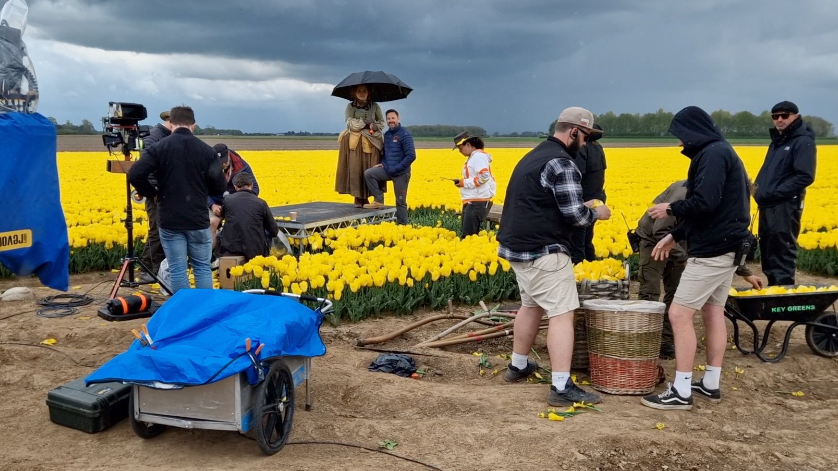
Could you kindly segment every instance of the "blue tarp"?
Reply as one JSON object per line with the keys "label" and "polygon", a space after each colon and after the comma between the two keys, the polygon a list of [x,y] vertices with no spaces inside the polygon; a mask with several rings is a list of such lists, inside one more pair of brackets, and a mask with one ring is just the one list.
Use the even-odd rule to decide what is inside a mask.
{"label": "blue tarp", "polygon": [[194,386],[217,381],[242,371],[252,370],[252,362],[245,353],[245,338],[251,338],[253,351],[262,343],[266,344],[259,356],[259,360],[279,356],[301,356],[312,357],[325,355],[326,348],[319,335],[319,327],[322,321],[321,314],[292,299],[270,295],[261,295],[222,290],[185,289],[179,291],[150,318],[147,327],[156,349],[142,346],[136,339],[127,351],[115,357],[86,378],[86,384],[114,381],[149,385],[158,382],[181,386]]}
{"label": "blue tarp", "polygon": [[0,264],[19,276],[37,275],[43,284],[52,288],[66,291],[69,286],[69,247],[66,223],[60,201],[60,194],[56,158],[56,127],[43,115],[12,112],[0,114]]}

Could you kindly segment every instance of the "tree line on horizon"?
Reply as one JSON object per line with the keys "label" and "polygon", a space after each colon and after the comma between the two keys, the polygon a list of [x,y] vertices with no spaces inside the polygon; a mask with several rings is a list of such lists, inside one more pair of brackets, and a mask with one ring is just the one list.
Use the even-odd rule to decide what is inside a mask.
{"label": "tree line on horizon", "polygon": [[[656,113],[636,114],[623,113],[618,115],[610,111],[600,115],[595,115],[594,121],[602,127],[605,136],[616,137],[650,137],[654,138],[673,137],[667,132],[675,113],[659,109]],[[763,111],[759,116],[745,110],[734,113],[724,110],[717,110],[709,113],[719,127],[723,135],[730,138],[768,138],[768,130],[773,126],[770,110]],[[835,130],[833,124],[825,119],[815,116],[802,114],[803,119],[813,130],[817,137],[835,137]],[[552,135],[557,121],[553,120],[548,129],[548,135]]]}
{"label": "tree line on horizon", "polygon": [[[675,113],[659,109],[656,113],[635,114],[625,113],[617,114],[611,111],[595,116],[595,122],[601,126],[606,136],[610,137],[645,138],[662,138],[671,137],[667,131]],[[768,129],[773,126],[770,112],[766,110],[757,115],[747,111],[732,113],[725,110],[717,110],[710,113],[719,126],[724,136],[732,138],[753,138],[764,139],[768,137]],[[490,135],[482,126],[435,125],[413,125],[405,126],[414,137],[423,137],[444,138],[453,137],[465,130],[476,136],[485,137]],[[102,133],[88,120],[84,118],[79,126],[67,120],[64,124],[59,124],[54,117],[47,118],[56,126],[57,134],[64,135],[93,135]],[[819,138],[835,137],[834,124],[820,117],[808,115],[801,115]],[[261,136],[271,136],[276,134],[268,133],[247,133],[237,129],[222,129],[211,126],[201,127],[196,125],[194,134],[200,135]],[[526,131],[502,134],[497,132],[492,133],[491,137],[545,137],[541,132]],[[338,133],[331,133],[300,131],[289,131],[280,135],[289,136],[332,136]],[[552,135],[556,121],[554,120],[548,127],[547,135]]]}

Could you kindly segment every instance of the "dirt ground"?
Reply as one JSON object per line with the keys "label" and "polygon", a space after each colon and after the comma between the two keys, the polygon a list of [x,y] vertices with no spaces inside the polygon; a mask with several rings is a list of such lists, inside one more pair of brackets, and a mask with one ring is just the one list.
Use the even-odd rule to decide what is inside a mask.
{"label": "dirt ground", "polygon": [[[354,347],[356,339],[388,333],[433,313],[424,311],[405,317],[384,317],[355,324],[321,327],[328,354],[313,361],[313,411],[305,412],[299,399],[290,441],[338,441],[376,448],[385,438],[399,443],[392,452],[446,470],[518,470],[522,469],[617,470],[818,470],[835,469],[838,458],[838,361],[813,355],[804,341],[803,328],[795,330],[787,358],[773,365],[728,349],[722,383],[723,401],[715,406],[697,398],[694,410],[688,412],[658,411],[640,406],[638,397],[604,395],[600,413],[588,412],[557,423],[537,417],[546,409],[547,384],[505,385],[501,376],[507,362],[496,355],[511,352],[511,340],[498,340],[440,350],[428,349],[413,357],[428,374],[419,380],[366,371],[378,353]],[[286,469],[290,470],[353,469],[419,470],[432,468],[363,449],[321,444],[288,445],[274,457],[262,456],[255,441],[232,432],[170,429],[151,441],[136,437],[125,419],[104,432],[91,435],[51,423],[45,401],[49,390],[86,374],[127,348],[133,339],[130,329],[139,327],[143,320],[109,323],[96,316],[95,311],[108,294],[114,274],[108,272],[72,276],[71,293],[89,293],[97,301],[69,317],[50,319],[35,316],[36,302],[0,302],[0,448],[0,467],[4,470],[103,469]],[[376,347],[402,351],[454,323],[443,320]],[[0,280],[0,291],[19,285],[33,286],[37,299],[58,293],[39,286],[35,279]],[[480,375],[476,350],[484,352],[499,374]],[[549,366],[543,335],[535,342],[540,364]],[[799,283],[837,282],[800,273]],[[784,329],[776,329],[769,343],[776,352]],[[56,338],[55,347],[37,347],[46,338]],[[675,366],[672,361],[661,362],[670,376]],[[466,313],[476,308],[460,305],[454,311]],[[801,398],[786,393],[794,391],[805,392]],[[704,363],[701,350],[696,366]],[[578,380],[589,379],[581,371]]]}

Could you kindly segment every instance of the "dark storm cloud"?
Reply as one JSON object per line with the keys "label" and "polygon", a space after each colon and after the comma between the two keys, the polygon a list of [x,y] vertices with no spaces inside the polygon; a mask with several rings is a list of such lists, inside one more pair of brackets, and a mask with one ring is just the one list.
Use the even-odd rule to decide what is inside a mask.
{"label": "dark storm cloud", "polygon": [[747,110],[757,113],[786,98],[797,102],[804,111],[838,122],[833,91],[838,81],[838,56],[836,52],[838,11],[831,0],[778,1],[714,0],[682,2],[655,0],[578,2],[574,1],[512,1],[490,0],[386,2],[350,1],[162,1],[30,0],[30,23],[36,37],[88,47],[159,54],[185,53],[215,58],[205,66],[189,63],[168,72],[178,77],[214,80],[235,78],[257,81],[274,79],[277,68],[245,67],[235,70],[225,67],[225,57],[279,64],[282,76],[312,83],[336,83],[350,72],[367,69],[393,72],[415,89],[409,100],[397,105],[409,109],[412,122],[474,124],[503,131],[543,129],[565,105],[584,105],[596,112],[648,112],[662,108],[674,111],[691,103],[710,109]]}

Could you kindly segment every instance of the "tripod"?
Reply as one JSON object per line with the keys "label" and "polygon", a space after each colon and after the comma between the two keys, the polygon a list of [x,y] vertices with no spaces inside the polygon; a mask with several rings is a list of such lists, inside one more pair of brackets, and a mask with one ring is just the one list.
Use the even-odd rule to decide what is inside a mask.
{"label": "tripod", "polygon": [[136,288],[144,284],[151,284],[152,282],[141,283],[135,280],[135,265],[138,265],[170,296],[174,293],[168,285],[158,278],[157,274],[143,263],[134,253],[133,218],[131,187],[127,174],[134,161],[130,160],[131,158],[130,150],[126,150],[123,146],[123,154],[126,160],[109,160],[107,170],[112,173],[124,173],[126,180],[126,216],[124,223],[128,235],[127,246],[127,252],[116,280],[110,293],[109,300],[115,298],[120,287],[125,287]]}

